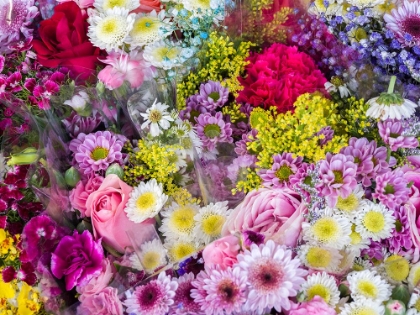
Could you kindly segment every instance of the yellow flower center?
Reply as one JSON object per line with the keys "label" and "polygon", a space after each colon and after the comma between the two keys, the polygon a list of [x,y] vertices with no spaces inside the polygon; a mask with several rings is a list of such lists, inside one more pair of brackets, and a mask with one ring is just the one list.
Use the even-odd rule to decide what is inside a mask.
{"label": "yellow flower center", "polygon": [[414,275],[410,278],[412,279],[410,279],[412,283],[411,283],[413,287],[417,287],[420,283],[420,267],[416,267],[416,268],[413,272],[413,269],[410,271],[414,273]]}
{"label": "yellow flower center", "polygon": [[276,176],[282,181],[288,181],[290,175],[294,174],[290,167],[286,165],[282,165],[276,172]]}
{"label": "yellow flower center", "polygon": [[363,224],[366,229],[370,232],[377,233],[383,230],[385,226],[385,220],[384,216],[381,212],[371,211],[367,213],[366,213],[363,219]]}
{"label": "yellow flower center", "polygon": [[321,242],[330,242],[338,238],[340,233],[340,229],[337,223],[333,218],[329,217],[325,217],[316,221],[314,225],[312,226],[312,230],[315,237]]}
{"label": "yellow flower center", "polygon": [[414,305],[414,308],[418,311],[420,312],[420,299],[417,299]]}
{"label": "yellow flower center", "polygon": [[179,232],[184,233],[190,233],[194,227],[195,222],[194,221],[194,216],[196,212],[193,208],[187,207],[181,207],[173,212],[170,222],[173,228]]}
{"label": "yellow flower center", "polygon": [[156,197],[154,193],[152,192],[146,192],[141,195],[138,198],[136,202],[137,210],[138,208],[139,212],[145,212],[147,211],[156,204]]}
{"label": "yellow flower center", "polygon": [[111,18],[106,20],[102,23],[101,28],[102,33],[109,34],[114,34],[117,28],[117,24],[115,19],[111,19]]}
{"label": "yellow flower center", "polygon": [[374,315],[378,313],[376,311],[369,307],[362,307],[364,308],[359,308],[352,310],[352,312],[348,315]]}
{"label": "yellow flower center", "polygon": [[193,244],[185,243],[177,243],[179,244],[175,244],[169,251],[171,256],[174,261],[178,261],[184,258],[185,257],[192,255],[196,250],[195,246],[191,245]]}
{"label": "yellow flower center", "polygon": [[111,9],[115,7],[125,7],[126,5],[126,1],[124,0],[108,0],[104,2],[103,7],[104,10]]}
{"label": "yellow flower center", "polygon": [[91,153],[91,158],[96,161],[104,159],[108,156],[109,150],[103,147],[96,147]]}
{"label": "yellow flower center", "polygon": [[152,17],[146,16],[140,18],[136,20],[133,26],[133,28],[131,32],[134,36],[145,36],[149,35],[153,36],[158,34],[159,29],[160,25],[160,21],[157,19]]}
{"label": "yellow flower center", "polygon": [[212,237],[216,237],[221,234],[221,230],[225,221],[225,219],[223,216],[215,214],[210,214],[202,220],[202,231],[206,234]]}
{"label": "yellow flower center", "polygon": [[321,284],[316,284],[308,288],[307,292],[308,300],[312,300],[316,295],[320,296],[326,303],[329,303],[331,296],[330,292],[328,288]]}
{"label": "yellow flower center", "polygon": [[360,271],[364,270],[364,266],[358,263],[354,263],[353,268],[352,266],[352,270],[356,271]]}
{"label": "yellow flower center", "polygon": [[406,279],[409,273],[409,267],[410,269],[409,262],[405,258],[399,255],[395,254],[386,259],[384,262],[387,275],[392,279],[396,281],[402,281]]}
{"label": "yellow flower center", "polygon": [[363,240],[362,239],[361,235],[357,232],[355,230],[355,224],[353,224],[351,228],[352,231],[350,235],[351,240],[351,244],[354,245],[361,244],[359,243]]}
{"label": "yellow flower center", "polygon": [[158,60],[161,61],[169,61],[174,59],[178,56],[179,50],[175,48],[171,47],[158,47],[154,52],[157,57],[158,55]]}
{"label": "yellow flower center", "polygon": [[334,170],[336,171],[332,171],[335,177],[334,184],[343,184],[344,180],[343,182],[343,173],[340,171]]}
{"label": "yellow flower center", "polygon": [[220,135],[221,131],[221,127],[216,124],[207,124],[204,128],[204,132],[205,136],[211,139],[212,139]]}
{"label": "yellow flower center", "polygon": [[338,209],[349,213],[355,210],[356,210],[359,205],[359,200],[355,194],[351,194],[346,198],[342,198],[340,195],[338,198],[336,206]]}
{"label": "yellow flower center", "polygon": [[328,250],[321,248],[315,247],[311,247],[308,251],[306,258],[307,261],[309,266],[313,268],[325,268],[329,266],[331,262],[331,258],[332,258],[331,254]]}
{"label": "yellow flower center", "polygon": [[360,280],[357,285],[357,287],[361,294],[362,294],[367,297],[374,299],[378,296],[377,295],[378,291],[376,286],[371,282],[366,280]]}
{"label": "yellow flower center", "polygon": [[154,270],[158,267],[159,267],[160,258],[160,254],[158,252],[150,251],[144,254],[141,261],[143,266],[146,270]]}
{"label": "yellow flower center", "polygon": [[153,123],[157,123],[162,119],[162,115],[161,111],[160,111],[156,109],[152,110],[151,110],[149,114],[149,120]]}

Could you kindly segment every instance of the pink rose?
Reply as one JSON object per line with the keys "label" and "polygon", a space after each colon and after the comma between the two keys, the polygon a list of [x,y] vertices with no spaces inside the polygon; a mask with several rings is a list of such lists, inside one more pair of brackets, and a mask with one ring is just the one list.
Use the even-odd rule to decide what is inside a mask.
{"label": "pink rose", "polygon": [[85,299],[90,297],[98,293],[107,287],[116,271],[114,266],[108,259],[102,260],[102,269],[101,273],[97,276],[91,279],[86,285],[82,286],[76,288],[78,293],[82,295],[79,296],[79,301],[83,302]]}
{"label": "pink rose", "polygon": [[233,235],[229,235],[217,240],[213,242],[206,246],[202,253],[203,258],[206,266],[217,265],[223,269],[233,266],[237,261],[237,256],[239,252],[240,248],[239,241],[237,237]]}
{"label": "pink rose", "polygon": [[88,178],[87,182],[80,181],[76,186],[70,193],[69,199],[71,204],[73,208],[78,210],[81,212],[81,216],[85,218],[86,206],[86,202],[90,194],[96,191],[100,186],[103,182],[104,178],[100,176],[94,176],[89,178]]}
{"label": "pink rose", "polygon": [[86,202],[86,216],[90,216],[92,221],[94,236],[97,239],[102,237],[102,241],[122,253],[126,247],[132,245],[127,234],[128,230],[135,237],[142,238],[142,234],[145,227],[154,224],[154,220],[150,219],[137,224],[129,220],[124,211],[129,195],[133,188],[121,181],[117,175],[111,174],[106,177],[99,188],[89,196]]}
{"label": "pink rose", "polygon": [[118,292],[116,288],[107,287],[95,295],[90,296],[83,300],[81,304],[77,310],[77,314],[84,315],[84,314],[107,315],[123,315],[123,308],[120,300],[118,296]]}
{"label": "pink rose", "polygon": [[336,311],[327,304],[321,297],[317,296],[315,296],[311,301],[305,302],[297,304],[293,304],[288,315],[336,315]]}
{"label": "pink rose", "polygon": [[291,246],[295,246],[300,233],[303,220],[303,215],[307,210],[300,201],[298,194],[287,188],[279,188],[273,189],[263,188],[258,190],[248,193],[242,203],[236,207],[229,217],[222,230],[224,236],[238,232],[252,231],[264,235],[266,240],[271,239],[280,244]]}
{"label": "pink rose", "polygon": [[420,173],[419,171],[409,170],[404,173],[404,177],[409,183],[413,183],[411,187],[411,191],[410,195],[409,202],[413,204],[416,209],[420,212]]}

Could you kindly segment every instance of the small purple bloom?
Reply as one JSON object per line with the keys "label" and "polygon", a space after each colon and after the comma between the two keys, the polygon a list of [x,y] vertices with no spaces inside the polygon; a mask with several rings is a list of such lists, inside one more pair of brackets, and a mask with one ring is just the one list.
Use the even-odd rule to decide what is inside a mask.
{"label": "small purple bloom", "polygon": [[412,136],[403,136],[404,129],[403,124],[399,121],[388,120],[383,122],[382,121],[378,122],[378,127],[379,133],[384,142],[388,145],[392,151],[396,151],[400,148],[416,148],[419,144],[416,138]]}
{"label": "small purple bloom", "polygon": [[72,140],[69,147],[71,151],[75,152],[74,158],[82,172],[87,175],[93,172],[104,171],[113,163],[123,164],[124,156],[121,151],[126,140],[125,136],[114,134],[108,131],[99,131],[93,134],[88,134],[80,133],[77,138]]}
{"label": "small purple bloom", "polygon": [[195,123],[195,118],[202,114],[209,112],[202,104],[197,101],[197,95],[192,95],[187,99],[186,103],[186,108],[180,111],[179,115],[181,119],[185,120],[189,120],[191,123]]}
{"label": "small purple bloom", "polygon": [[96,275],[100,273],[102,269],[102,261],[104,257],[104,253],[101,244],[101,239],[95,242],[90,232],[86,230],[81,234],[76,231],[75,230],[73,236],[65,236],[60,242],[52,255],[51,264],[51,270],[53,275],[59,279],[65,276],[66,290],[70,290],[76,286],[85,284]]}
{"label": "small purple bloom", "polygon": [[229,96],[229,90],[221,86],[220,82],[209,81],[200,85],[199,93],[197,96],[197,101],[202,105],[209,111],[212,111],[219,107],[223,106],[227,101]]}
{"label": "small purple bloom", "polygon": [[249,154],[248,150],[247,149],[247,143],[252,141],[257,138],[256,137],[258,133],[259,132],[255,129],[253,129],[247,133],[242,135],[242,140],[236,142],[235,145],[236,146],[234,150],[236,154],[241,155],[245,155]]}
{"label": "small purple bloom", "polygon": [[408,181],[404,177],[404,173],[401,169],[396,169],[396,170],[388,172],[377,177],[376,180],[376,185],[375,192],[371,195],[377,199],[386,206],[391,209],[396,209],[396,207],[401,205],[405,203],[409,198],[410,190],[408,187]]}
{"label": "small purple bloom", "polygon": [[357,182],[355,178],[357,167],[354,163],[353,157],[342,154],[338,154],[334,155],[330,153],[327,153],[326,159],[321,161],[319,170],[321,183],[317,184],[317,188],[320,189],[320,193],[325,197],[329,206],[334,207],[337,201],[338,195],[343,198],[347,198],[355,188],[357,186]]}
{"label": "small purple bloom", "polygon": [[253,231],[244,231],[242,234],[243,241],[245,245],[245,246],[249,248],[251,245],[252,244],[260,245],[264,243],[264,239],[265,239],[264,235]]}
{"label": "small purple bloom", "polygon": [[273,158],[273,164],[270,170],[260,170],[259,175],[263,181],[263,185],[267,187],[284,187],[289,185],[290,176],[294,175],[298,170],[301,164],[302,164],[303,158],[299,156],[294,159],[291,153],[283,152],[285,153],[274,155]]}
{"label": "small purple bloom", "polygon": [[211,151],[215,149],[217,143],[225,142],[229,143],[233,143],[231,124],[227,123],[223,120],[223,116],[221,112],[217,112],[213,117],[210,113],[200,114],[196,120],[197,123],[195,127],[198,136],[203,143],[203,147],[209,151]]}
{"label": "small purple bloom", "polygon": [[250,155],[243,155],[236,158],[232,161],[232,162],[227,168],[227,177],[234,183],[235,183],[239,180],[246,180],[247,168],[252,167],[254,166],[257,160],[256,156]]}
{"label": "small purple bloom", "polygon": [[76,138],[80,133],[88,134],[95,130],[101,122],[101,117],[99,113],[95,113],[95,115],[87,117],[83,117],[73,112],[69,117],[62,121],[63,125],[65,126],[66,130],[70,135],[71,137]]}

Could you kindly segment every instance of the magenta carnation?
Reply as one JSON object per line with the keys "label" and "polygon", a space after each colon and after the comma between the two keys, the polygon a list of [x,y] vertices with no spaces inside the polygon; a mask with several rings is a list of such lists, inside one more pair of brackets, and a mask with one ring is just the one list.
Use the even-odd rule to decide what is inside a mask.
{"label": "magenta carnation", "polygon": [[295,47],[290,47],[276,43],[271,46],[260,54],[253,54],[246,60],[250,63],[246,66],[247,76],[244,78],[238,78],[244,88],[239,94],[237,102],[249,103],[256,107],[260,106],[266,109],[272,106],[276,106],[279,112],[285,112],[289,110],[293,110],[293,104],[299,96],[305,93],[312,93],[318,91],[324,92],[324,85],[327,81],[310,56],[300,51]]}
{"label": "magenta carnation", "polygon": [[60,279],[64,276],[66,285],[66,290],[70,290],[76,286],[85,284],[96,275],[100,273],[102,269],[102,261],[104,257],[103,249],[101,245],[101,241],[94,241],[90,232],[86,230],[80,235],[76,230],[72,236],[65,236],[60,242],[52,255],[51,264],[51,270],[54,276]]}

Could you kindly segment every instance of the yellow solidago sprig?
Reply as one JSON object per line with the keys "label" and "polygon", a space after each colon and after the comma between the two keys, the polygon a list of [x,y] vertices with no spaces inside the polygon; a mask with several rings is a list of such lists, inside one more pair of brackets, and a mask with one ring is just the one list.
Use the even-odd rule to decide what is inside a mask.
{"label": "yellow solidago sprig", "polygon": [[223,87],[227,87],[235,97],[241,86],[237,78],[242,74],[247,63],[246,59],[249,55],[249,50],[254,45],[250,42],[242,42],[238,44],[234,44],[228,36],[222,36],[215,32],[210,34],[209,39],[204,45],[197,57],[200,59],[200,65],[196,71],[190,73],[177,87],[177,101],[179,110],[183,109],[186,105],[186,99],[190,96],[198,92],[200,84],[210,80],[215,81],[220,81]]}

